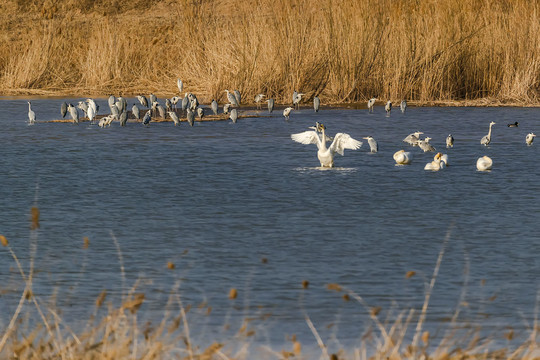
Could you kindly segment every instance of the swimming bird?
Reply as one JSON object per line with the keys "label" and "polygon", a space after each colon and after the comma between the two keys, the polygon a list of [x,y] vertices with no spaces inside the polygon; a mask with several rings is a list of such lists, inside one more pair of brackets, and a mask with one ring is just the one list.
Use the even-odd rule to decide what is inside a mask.
{"label": "swimming bird", "polygon": [[405,113],[407,106],[407,102],[405,99],[401,101],[400,105],[400,109],[402,113]]}
{"label": "swimming bird", "polygon": [[230,92],[227,89],[223,91],[226,92],[226,95],[229,103],[233,106],[239,106],[238,102],[234,94]]}
{"label": "swimming bird", "polygon": [[445,167],[449,166],[448,154],[442,154],[441,157],[441,166]]}
{"label": "swimming bird", "polygon": [[378,152],[378,145],[375,139],[372,136],[362,137],[367,140],[370,147],[370,151],[371,153],[375,153]]}
{"label": "swimming bird", "polygon": [[[358,150],[363,143],[354,139],[347,134],[343,133],[338,133],[335,135],[331,144],[327,149],[326,144],[326,137],[324,124],[317,124],[318,129],[290,135],[291,139],[302,144],[316,144],[318,148],[317,156],[322,167],[334,167],[334,156],[336,153],[344,156],[344,149]],[[319,136],[318,131],[322,134]]]}
{"label": "swimming bird", "polygon": [[293,109],[292,107],[288,107],[283,110],[283,115],[287,121],[288,119],[289,121],[289,118],[290,114]]}
{"label": "swimming bird", "polygon": [[476,165],[478,171],[484,171],[491,170],[493,162],[491,158],[487,156],[483,156],[478,159]]}
{"label": "swimming bird", "polygon": [[435,156],[433,161],[425,165],[424,170],[438,171],[442,168],[441,163],[441,158],[442,154],[441,153],[437,153]]}
{"label": "swimming bird", "polygon": [[373,111],[374,105],[376,101],[376,100],[375,96],[374,98],[369,99],[367,104],[368,110],[371,114]]}
{"label": "swimming bird", "polygon": [[392,107],[392,102],[390,101],[388,101],[385,106],[386,115],[389,116],[390,116],[391,111]]}
{"label": "swimming bird", "polygon": [[454,141],[453,135],[449,134],[446,139],[446,148],[448,148],[453,147]]}
{"label": "swimming bird", "polygon": [[405,152],[405,150],[400,150],[395,153],[394,152],[393,158],[395,161],[397,166],[398,165],[409,165],[412,161],[412,154],[409,152]]}
{"label": "swimming bird", "polygon": [[144,126],[148,126],[151,120],[151,114],[152,110],[148,110],[145,114],[143,118],[142,123]]}
{"label": "swimming bird", "polygon": [[68,106],[66,102],[63,102],[61,105],[61,112],[62,118],[66,118],[65,117],[67,113]]}
{"label": "swimming bird", "polygon": [[254,101],[256,104],[257,109],[260,109],[261,107],[261,102],[265,96],[264,94],[257,94],[254,99]]}
{"label": "swimming bird", "polygon": [[236,123],[238,118],[238,116],[237,109],[235,108],[233,110],[232,108],[229,118],[233,121],[231,122]]}
{"label": "swimming bird", "polygon": [[407,137],[403,139],[403,142],[405,142],[413,146],[418,146],[419,135],[424,134],[423,132],[418,131],[408,135]]}
{"label": "swimming bird", "polygon": [[319,97],[315,96],[313,99],[313,103],[315,112],[318,112],[320,107],[320,101]]}
{"label": "swimming bird", "polygon": [[31,108],[31,103],[32,102],[28,101],[28,108],[29,108],[28,112],[29,124],[34,124],[36,119],[36,117],[35,113]]}
{"label": "swimming bird", "polygon": [[132,109],[132,113],[135,119],[140,119],[140,110],[135,103],[134,105],[133,103]]}
{"label": "swimming bird", "polygon": [[213,112],[214,115],[217,115],[218,113],[218,104],[216,100],[214,98],[211,103],[211,108]]}
{"label": "swimming bird", "polygon": [[266,100],[268,104],[268,109],[269,113],[272,113],[274,108],[274,99],[271,98]]}
{"label": "swimming bird", "polygon": [[507,124],[508,127],[518,127],[519,123],[516,121],[515,123]]}
{"label": "swimming bird", "polygon": [[428,142],[432,139],[430,137],[426,137],[426,138],[422,140],[418,140],[418,146],[425,152],[429,152],[427,151],[434,152],[435,150],[435,148]]}
{"label": "swimming bird", "polygon": [[187,109],[187,120],[190,126],[193,126],[194,124],[195,114],[191,109]]}
{"label": "swimming bird", "polygon": [[527,134],[526,136],[526,140],[525,140],[527,145],[529,146],[532,145],[533,141],[534,141],[534,137],[536,137],[536,135],[535,134],[531,132],[532,133]]}
{"label": "swimming bird", "polygon": [[68,107],[68,112],[69,112],[72,119],[74,123],[79,123],[79,114],[77,108],[71,104],[69,104]]}
{"label": "swimming bird", "polygon": [[180,122],[178,117],[176,113],[172,111],[167,112],[173,121],[175,126],[181,125],[180,124]]}
{"label": "swimming bird", "polygon": [[489,127],[489,129],[488,134],[483,137],[482,138],[480,142],[482,145],[486,146],[491,142],[491,138],[492,126],[497,123],[491,121]]}

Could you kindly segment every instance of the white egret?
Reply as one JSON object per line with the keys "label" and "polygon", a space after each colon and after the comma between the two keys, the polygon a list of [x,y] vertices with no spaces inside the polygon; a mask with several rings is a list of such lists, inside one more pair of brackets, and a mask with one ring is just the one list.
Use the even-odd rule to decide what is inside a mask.
{"label": "white egret", "polygon": [[287,121],[288,119],[289,121],[289,118],[290,114],[293,109],[292,107],[288,107],[283,110],[283,115]]}
{"label": "white egret", "polygon": [[489,127],[489,129],[488,134],[483,137],[482,138],[480,142],[482,145],[486,146],[491,142],[491,138],[492,126],[497,123],[491,121]]}
{"label": "white egret", "polygon": [[424,170],[438,171],[443,167],[442,164],[441,158],[442,154],[441,153],[437,153],[435,156],[433,161],[425,165]]}
{"label": "white egret", "polygon": [[370,151],[371,153],[375,153],[378,152],[378,145],[375,139],[372,136],[362,137],[367,140],[370,147]]}
{"label": "white egret", "polygon": [[487,156],[483,156],[478,159],[476,165],[478,171],[487,171],[492,169],[492,166],[493,162],[491,158]]}
{"label": "white egret", "polygon": [[375,96],[374,98],[369,99],[367,104],[368,110],[371,114],[373,111],[374,105],[376,101],[376,100]]}
{"label": "white egret", "polygon": [[448,148],[453,147],[454,141],[453,135],[449,134],[446,139],[446,148]]}
{"label": "white egret", "polygon": [[[299,133],[291,135],[292,140],[304,144],[316,144],[318,148],[317,155],[321,165],[321,167],[334,167],[334,156],[336,153],[344,156],[344,149],[358,150],[363,143],[354,139],[347,134],[343,133],[337,133],[334,138],[331,144],[327,149],[326,142],[325,126],[322,124],[318,124],[316,130]],[[318,131],[322,134],[319,136]]]}
{"label": "white egret", "polygon": [[409,152],[405,152],[405,150],[400,150],[395,153],[394,153],[393,157],[396,163],[396,165],[409,165],[412,161],[412,154]]}
{"label": "white egret", "polygon": [[526,136],[526,140],[525,140],[527,145],[529,146],[532,145],[533,141],[534,141],[534,137],[536,137],[536,135],[535,134],[531,132],[532,133],[527,134]]}
{"label": "white egret", "polygon": [[34,124],[36,119],[36,117],[35,113],[31,108],[31,103],[32,102],[28,101],[28,108],[29,108],[28,112],[29,124]]}

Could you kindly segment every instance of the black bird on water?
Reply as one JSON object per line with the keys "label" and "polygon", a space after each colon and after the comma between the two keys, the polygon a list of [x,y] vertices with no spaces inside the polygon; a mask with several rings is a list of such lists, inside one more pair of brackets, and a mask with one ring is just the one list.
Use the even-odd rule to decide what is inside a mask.
{"label": "black bird on water", "polygon": [[511,124],[507,124],[508,127],[518,127],[519,124],[516,120],[516,122]]}

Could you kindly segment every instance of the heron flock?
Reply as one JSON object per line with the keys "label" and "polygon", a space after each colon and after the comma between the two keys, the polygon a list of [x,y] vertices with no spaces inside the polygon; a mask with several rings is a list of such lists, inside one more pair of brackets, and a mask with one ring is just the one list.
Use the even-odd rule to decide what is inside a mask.
{"label": "heron flock", "polygon": [[[85,118],[92,124],[97,123],[99,127],[109,127],[115,120],[121,126],[125,126],[130,118],[148,127],[153,118],[159,118],[165,120],[167,114],[176,127],[180,125],[181,117],[185,115],[185,120],[190,126],[194,125],[195,117],[202,121],[206,114],[204,109],[199,102],[196,95],[190,92],[185,92],[183,97],[175,96],[164,100],[164,107],[155,94],[136,96],[140,106],[133,104],[129,113],[127,99],[110,95],[107,102],[110,110],[106,115],[98,115],[99,107],[93,99],[89,98],[84,101],[79,101],[77,106],[63,102],[60,107],[60,113],[63,119],[69,114],[73,124],[79,124]],[[334,154],[344,155],[344,149],[357,150],[362,146],[362,142],[352,138],[348,133],[338,133],[333,137],[326,136],[326,126],[318,121],[315,126],[308,127],[312,130],[291,134],[291,139],[302,144],[315,144],[318,150],[317,154],[321,167],[326,168],[334,167]],[[225,88],[227,102],[223,104],[222,114],[229,115],[228,119],[235,123],[238,119],[238,108],[242,101],[241,93],[237,90],[231,91]],[[414,147],[418,147],[424,152],[436,152],[435,148],[430,143],[431,138],[427,136],[422,139],[423,132],[417,131],[406,136],[402,141]],[[433,160],[425,165],[424,170],[438,171],[448,166],[448,155],[437,151]],[[291,106],[285,107],[282,114],[285,120],[289,120],[292,112],[300,109],[300,103],[305,94],[293,91]],[[393,154],[393,158],[397,166],[412,164],[413,156],[411,152],[401,149]],[[260,93],[255,95],[253,102],[257,109],[261,109],[264,100],[267,104],[268,112],[273,113],[275,101],[264,94]],[[478,171],[487,171],[492,169],[493,160],[487,156],[482,156],[477,161],[476,166]],[[480,144],[486,146],[491,143],[492,129],[496,122],[490,121],[488,133],[480,139]],[[378,153],[378,142],[371,136],[363,137],[368,143],[371,153]],[[32,104],[28,100],[28,125],[36,124],[36,114],[32,109]],[[214,116],[219,115],[219,107],[216,99],[211,99],[210,108]],[[368,99],[367,108],[369,113],[373,112],[377,97]],[[313,96],[313,107],[315,112],[320,111],[320,100],[318,96]],[[526,135],[525,142],[528,146],[532,145],[536,135],[531,132]],[[392,101],[387,101],[384,106],[387,118],[392,113]],[[446,148],[452,148],[454,144],[454,137],[450,133],[446,138]],[[406,113],[407,105],[406,100],[402,100],[399,107],[402,113]],[[181,79],[177,79],[179,94],[183,92],[184,85]],[[506,125],[510,127],[519,127],[519,122]],[[80,115],[79,110],[83,113],[84,117]],[[327,146],[327,142],[332,142]]]}

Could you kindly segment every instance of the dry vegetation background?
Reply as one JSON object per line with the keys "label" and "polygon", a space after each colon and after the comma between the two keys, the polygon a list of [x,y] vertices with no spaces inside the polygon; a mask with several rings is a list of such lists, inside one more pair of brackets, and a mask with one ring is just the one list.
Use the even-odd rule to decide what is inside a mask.
{"label": "dry vegetation background", "polygon": [[531,104],[540,101],[540,2],[525,0],[320,0],[175,0],[4,0],[0,5],[0,91],[4,94],[47,94],[92,95],[154,93],[165,95],[177,93],[176,79],[181,77],[187,88],[204,99],[223,98],[225,88],[237,88],[250,99],[259,91],[287,103],[294,88],[311,96],[317,94],[326,102],[346,102],[363,101],[375,95],[382,99],[406,99],[420,102],[485,99],[490,102]]}

